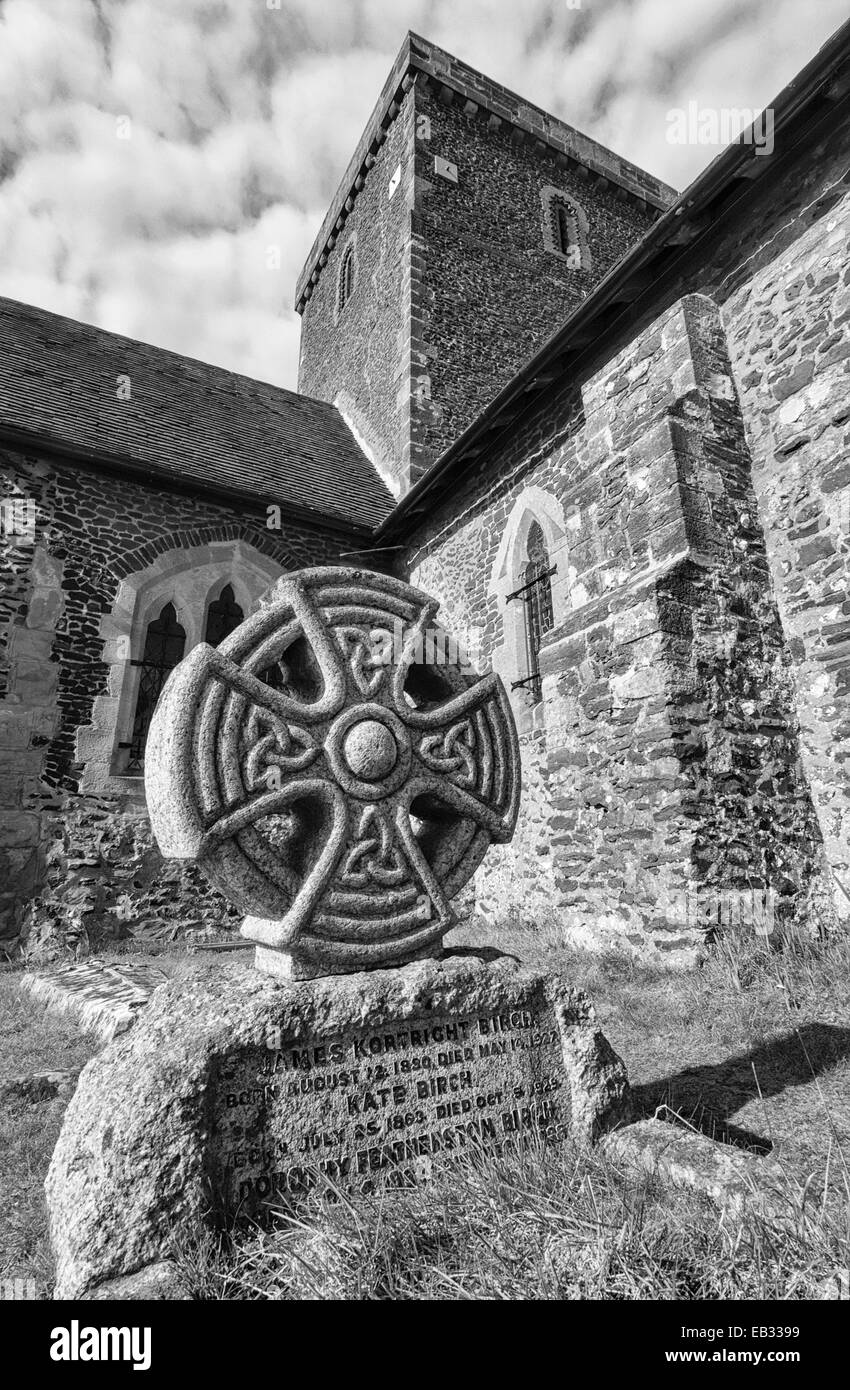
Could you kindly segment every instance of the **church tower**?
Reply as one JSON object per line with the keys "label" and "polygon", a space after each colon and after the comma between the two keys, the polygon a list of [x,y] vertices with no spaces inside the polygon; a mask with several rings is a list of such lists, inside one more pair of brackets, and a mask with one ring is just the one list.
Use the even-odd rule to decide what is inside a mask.
{"label": "church tower", "polygon": [[634,245],[675,197],[673,189],[419,37],[408,34],[297,282],[296,307],[302,318],[299,392],[335,403],[370,458],[398,498],[454,442],[617,261]]}

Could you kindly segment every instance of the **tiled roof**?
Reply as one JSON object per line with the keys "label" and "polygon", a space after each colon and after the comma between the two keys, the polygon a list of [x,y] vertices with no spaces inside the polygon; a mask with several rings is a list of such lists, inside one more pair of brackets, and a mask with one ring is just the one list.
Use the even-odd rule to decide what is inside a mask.
{"label": "tiled roof", "polygon": [[[332,519],[361,530],[374,528],[389,514],[394,500],[334,406],[15,301],[0,298],[0,435],[70,452],[80,460],[121,465],[165,480],[248,496],[261,506],[276,504],[320,521]],[[131,398],[119,399],[119,377],[129,377]]]}

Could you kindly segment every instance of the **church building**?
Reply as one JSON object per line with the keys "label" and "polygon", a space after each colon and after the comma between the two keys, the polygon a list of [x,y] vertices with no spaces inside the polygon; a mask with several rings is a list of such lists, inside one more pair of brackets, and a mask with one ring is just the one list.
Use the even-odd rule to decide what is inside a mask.
{"label": "church building", "polygon": [[713,925],[826,932],[850,918],[850,260],[850,23],[838,32],[770,105],[770,144],[741,136],[682,194],[418,36],[409,33],[338,187],[295,288],[302,330],[297,394],[10,300],[0,300],[0,552],[0,951],[59,955],[131,936],[152,943],[238,925],[238,915],[192,866],[161,859],[147,820],[143,776],[147,728],[168,673],[197,642],[218,643],[252,612],[281,573],[311,565],[354,565],[396,574],[440,600],[442,623],[465,642],[478,670],[497,670],[509,693],[520,735],[524,790],[515,841],[491,851],[475,878],[475,909],[495,926],[506,917],[554,930],[580,947],[625,947],[647,958],[687,964]]}

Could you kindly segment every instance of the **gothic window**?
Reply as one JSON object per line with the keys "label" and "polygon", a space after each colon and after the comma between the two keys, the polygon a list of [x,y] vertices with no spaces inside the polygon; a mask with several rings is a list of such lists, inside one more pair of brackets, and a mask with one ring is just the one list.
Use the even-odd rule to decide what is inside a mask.
{"label": "gothic window", "polygon": [[339,311],[341,312],[350,298],[354,290],[356,281],[356,273],[353,243],[346,250],[343,257],[340,273],[339,296]]}
{"label": "gothic window", "polygon": [[[244,621],[244,611],[236,601],[232,586],[228,584],[222,590],[218,598],[209,605],[204,639],[209,645],[216,646]],[[274,688],[279,689],[283,688],[285,682],[280,663],[275,664],[257,673],[260,679]]]}
{"label": "gothic window", "polygon": [[228,584],[222,590],[218,598],[209,604],[204,641],[215,647],[244,621],[244,612],[236,601],[232,586]]}
{"label": "gothic window", "polygon": [[526,548],[526,557],[521,574],[522,584],[508,600],[521,600],[524,605],[526,652],[526,675],[513,683],[512,688],[524,688],[529,690],[535,704],[541,700],[541,678],[539,668],[539,652],[543,637],[553,626],[553,609],[551,577],[556,571],[550,564],[549,556],[541,526],[535,520],[529,530]]}
{"label": "gothic window", "polygon": [[174,605],[168,602],[157,617],[148,624],[142,658],[131,663],[139,669],[139,681],[135,713],[130,742],[120,746],[129,749],[126,770],[128,774],[141,774],[144,766],[144,749],[151,720],[160,694],[170,672],[183,658],[186,638],[185,630],[178,622]]}
{"label": "gothic window", "polygon": [[551,186],[541,189],[543,238],[545,249],[561,257],[566,262],[567,269],[590,270],[591,263],[587,236],[588,226],[586,214],[580,204],[567,193]]}

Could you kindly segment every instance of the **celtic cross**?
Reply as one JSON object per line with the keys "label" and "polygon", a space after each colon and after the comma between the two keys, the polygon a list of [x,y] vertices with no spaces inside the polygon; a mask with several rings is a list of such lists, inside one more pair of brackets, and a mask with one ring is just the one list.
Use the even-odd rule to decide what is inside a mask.
{"label": "celtic cross", "polygon": [[520,770],[516,730],[503,685],[495,674],[478,677],[458,660],[458,646],[434,621],[439,604],[399,579],[356,569],[319,567],[280,579],[269,604],[214,648],[201,643],[171,673],[151,724],[145,760],[146,793],[154,833],[165,857],[195,860],[211,882],[246,914],[241,932],[258,944],[257,965],[296,977],[361,970],[433,954],[454,920],[449,902],[478,867],[490,843],[510,840],[518,813]]}

